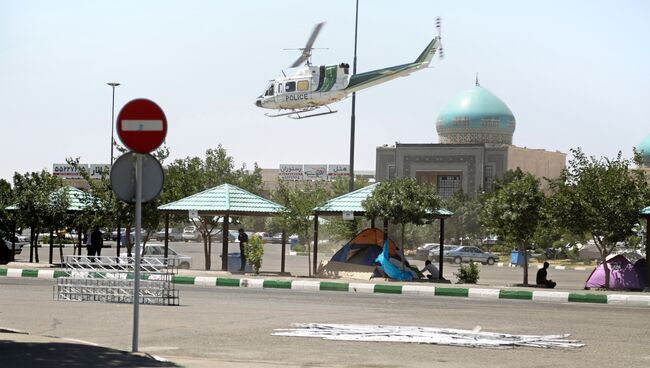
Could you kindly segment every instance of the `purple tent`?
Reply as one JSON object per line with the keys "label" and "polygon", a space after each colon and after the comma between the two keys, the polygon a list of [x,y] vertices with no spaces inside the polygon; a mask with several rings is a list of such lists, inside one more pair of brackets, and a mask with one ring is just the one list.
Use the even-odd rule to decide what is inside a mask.
{"label": "purple tent", "polygon": [[[633,264],[626,258],[622,255],[617,255],[606,261],[610,272],[610,289],[622,289],[639,290],[643,289],[644,284],[642,275],[639,275]],[[601,264],[594,269],[586,281],[585,288],[601,288],[605,287],[605,274],[603,265]]]}

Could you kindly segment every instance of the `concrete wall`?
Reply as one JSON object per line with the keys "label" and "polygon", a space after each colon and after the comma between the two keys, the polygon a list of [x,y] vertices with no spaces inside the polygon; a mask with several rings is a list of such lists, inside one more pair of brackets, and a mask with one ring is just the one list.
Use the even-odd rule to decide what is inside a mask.
{"label": "concrete wall", "polygon": [[562,170],[566,167],[566,154],[558,151],[554,152],[548,151],[541,149],[532,149],[524,147],[508,146],[507,169],[514,170],[518,167],[523,171],[534,175],[540,179],[543,189],[548,187],[546,181],[542,180],[545,177],[551,179],[559,178]]}

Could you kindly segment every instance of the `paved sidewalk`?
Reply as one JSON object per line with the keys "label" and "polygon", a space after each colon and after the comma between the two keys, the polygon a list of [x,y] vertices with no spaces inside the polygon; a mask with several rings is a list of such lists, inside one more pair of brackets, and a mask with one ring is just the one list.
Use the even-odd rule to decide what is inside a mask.
{"label": "paved sidewalk", "polygon": [[[211,287],[236,287],[256,289],[284,289],[317,292],[330,292],[335,291],[353,293],[398,294],[432,297],[443,296],[490,300],[527,300],[535,302],[564,303],[590,303],[650,307],[650,294],[639,292],[587,291],[578,293],[553,289],[541,289],[533,287],[511,287],[505,288],[477,287],[465,285],[431,282],[396,282],[385,280],[359,281],[306,278],[299,278],[287,276],[262,276],[244,275],[240,277],[224,271],[212,271],[180,270],[178,275],[174,275],[173,282],[177,284]],[[52,279],[69,275],[64,270],[49,268],[34,269],[28,268],[0,268],[0,277],[20,277]],[[23,266],[20,264],[11,264],[10,267]],[[147,279],[149,275],[143,275],[142,279]],[[126,276],[132,278],[133,274]]]}

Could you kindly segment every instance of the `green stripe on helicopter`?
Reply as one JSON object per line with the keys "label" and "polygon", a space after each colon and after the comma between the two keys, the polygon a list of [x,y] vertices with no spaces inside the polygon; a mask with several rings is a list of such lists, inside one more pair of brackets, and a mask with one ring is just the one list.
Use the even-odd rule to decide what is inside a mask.
{"label": "green stripe on helicopter", "polygon": [[409,63],[407,64],[399,65],[376,70],[363,73],[356,74],[351,76],[350,81],[346,89],[350,89],[370,83],[388,76],[390,76],[403,71],[417,67],[420,63]]}
{"label": "green stripe on helicopter", "polygon": [[318,90],[317,88],[317,92],[326,92],[330,91],[332,87],[333,87],[336,81],[337,73],[337,68],[336,64],[331,66],[326,66],[325,69],[325,79],[323,84]]}

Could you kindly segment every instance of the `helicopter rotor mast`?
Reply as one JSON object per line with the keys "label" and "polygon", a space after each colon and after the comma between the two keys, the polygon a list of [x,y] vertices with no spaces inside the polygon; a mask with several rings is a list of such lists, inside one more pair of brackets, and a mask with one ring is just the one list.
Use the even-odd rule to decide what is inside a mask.
{"label": "helicopter rotor mast", "polygon": [[309,65],[310,61],[311,53],[313,49],[313,45],[315,41],[325,22],[319,22],[314,28],[304,48],[298,48],[302,53],[300,57],[292,64],[291,63],[290,68],[296,67],[300,65],[306,61]]}

